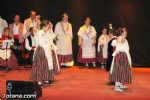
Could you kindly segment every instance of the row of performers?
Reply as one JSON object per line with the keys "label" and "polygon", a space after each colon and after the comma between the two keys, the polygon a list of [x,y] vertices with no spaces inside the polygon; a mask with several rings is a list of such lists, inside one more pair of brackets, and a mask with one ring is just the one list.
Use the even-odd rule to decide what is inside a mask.
{"label": "row of performers", "polygon": [[[35,46],[33,41],[37,39],[33,38],[31,34],[34,33],[34,35],[40,33],[40,31],[47,32],[42,30],[44,29],[48,26],[44,26],[41,30],[38,26],[43,25],[43,21],[42,24],[39,19],[36,18],[36,13],[35,11],[31,11],[30,16],[30,18],[26,19],[24,23],[24,25],[20,23],[18,15],[16,15],[14,19],[16,21],[12,24],[12,28],[10,27],[13,31],[14,43],[16,45],[20,45],[21,41],[25,39],[24,46],[27,52],[31,53],[31,51],[34,51],[34,53],[24,56],[29,56],[33,54],[34,54],[33,61],[33,65],[34,67],[34,63],[41,66],[45,66],[45,58],[40,54],[42,53],[46,54],[47,62],[49,62],[50,62],[50,57],[48,58],[46,53],[50,53],[48,54],[51,55],[51,61],[52,59],[52,54],[56,55],[56,51],[57,51],[58,59],[54,60],[55,62],[59,61],[60,65],[73,66],[72,47],[72,40],[73,36],[72,31],[72,27],[71,23],[68,22],[68,17],[67,13],[62,15],[62,20],[56,24],[54,34],[55,32],[56,43],[56,47],[53,43],[53,45],[49,51],[53,50],[52,51],[52,52],[47,52],[46,49],[42,51],[42,48]],[[121,91],[122,89],[119,87],[124,85],[118,83],[132,83],[131,82],[131,60],[129,52],[129,47],[128,43],[126,39],[127,32],[125,28],[121,29],[116,33],[118,33],[118,37],[114,38],[113,34],[117,32],[110,31],[109,32],[109,37],[107,34],[107,30],[105,27],[102,31],[102,35],[99,37],[98,42],[98,61],[102,63],[107,65],[106,69],[111,72],[110,73],[110,78],[111,82],[115,82],[116,84],[116,89]],[[78,34],[78,44],[80,48],[79,47],[78,57],[77,61],[83,63],[84,63],[87,67],[89,63],[92,63],[95,68],[96,64],[95,66],[96,58],[96,52],[95,48],[96,40],[96,31],[94,27],[89,23],[91,23],[91,19],[86,17],[85,24],[79,29]],[[35,69],[37,68],[32,67],[31,76],[34,81],[38,81],[40,85],[42,76],[44,80],[52,80],[52,79],[52,77],[46,77],[49,75],[53,76],[47,66],[48,70],[42,69],[41,70],[43,70],[48,71],[47,75],[43,74],[33,74],[34,72],[37,73],[39,70]],[[45,38],[43,39],[38,39],[39,42],[35,43],[44,46],[44,44],[48,43],[48,41],[45,36]],[[51,27],[49,33],[53,33],[52,29],[52,25],[53,24],[49,23],[50,27]],[[51,62],[51,63],[47,63],[49,67],[50,66],[53,66],[52,61]],[[59,69],[59,67],[56,67],[56,69]],[[45,79],[47,78],[51,78],[51,79]],[[42,61],[42,63],[38,63]],[[58,64],[54,64],[56,65],[58,66]],[[37,76],[37,75],[41,75],[41,76]],[[40,35],[43,36],[45,35]],[[43,68],[45,67],[40,67]],[[57,46],[57,50],[56,49]]]}
{"label": "row of performers", "polygon": [[[79,30],[78,33],[78,44],[80,48],[79,49],[78,57],[77,61],[81,63],[84,63],[87,67],[89,63],[92,63],[95,68],[96,66],[95,62],[97,61],[101,63],[103,68],[106,64],[107,56],[108,55],[107,51],[108,45],[107,45],[110,39],[110,38],[107,34],[107,28],[103,28],[102,31],[102,35],[99,37],[98,42],[98,57],[96,57],[96,52],[95,48],[96,40],[97,33],[95,29],[90,23],[91,23],[91,19],[90,18],[86,18],[85,23]],[[72,43],[73,35],[71,22],[70,24],[68,20],[69,19],[67,14],[63,14],[62,16],[62,20],[60,21],[56,24],[54,32],[56,36],[56,45],[58,49],[57,52],[59,61],[62,66],[73,66],[74,61],[73,63],[72,47]],[[33,32],[34,33],[41,29],[40,28],[41,23],[40,18],[39,16],[36,16],[36,12],[35,11],[31,11],[30,14],[30,18],[26,19],[24,22],[24,24],[20,22],[20,18],[18,14],[14,17],[14,21],[13,23],[9,25],[11,37],[13,37],[14,41],[14,46],[19,48],[21,47],[25,47],[26,51],[32,51],[30,47],[28,46],[24,46],[28,40],[25,41],[25,40],[28,36],[30,32],[29,31],[30,27],[34,27]],[[29,55],[24,55],[23,52],[22,50],[16,49],[15,48],[14,53],[17,58],[18,62],[19,65],[23,65],[24,61],[24,60],[22,56],[22,53],[24,57]],[[3,23],[2,28],[4,28],[4,26],[8,26],[4,24],[6,24],[6,21],[2,21]],[[111,30],[112,26],[111,23],[109,27]],[[28,65],[32,63],[27,61]],[[34,47],[34,42],[33,45]]]}
{"label": "row of performers", "polygon": [[[108,45],[107,45],[110,39],[110,38],[107,34],[107,28],[103,28],[102,31],[102,35],[99,37],[98,42],[98,52],[99,56],[97,58],[96,56],[96,52],[95,48],[96,40],[97,33],[95,29],[91,24],[91,20],[90,18],[86,18],[85,23],[79,30],[78,33],[78,44],[80,48],[79,50],[77,62],[84,63],[87,67],[89,63],[92,63],[95,68],[96,66],[95,62],[97,61],[101,63],[103,68],[106,64],[106,62],[108,54],[107,51]],[[69,19],[68,14],[64,13],[62,16],[62,20],[60,21],[56,24],[54,32],[56,36],[56,45],[58,49],[57,52],[59,61],[61,65],[69,66],[73,66],[74,60],[73,61],[72,42],[73,36],[72,27],[71,23],[67,20]],[[35,33],[39,30],[40,30],[41,21],[40,20],[40,16],[37,16],[35,11],[31,11],[30,14],[30,18],[26,19],[24,22],[24,24],[20,22],[20,17],[19,15],[15,15],[13,23],[9,25],[10,31],[10,33],[14,40],[14,45],[19,48],[19,47],[23,47],[25,42],[24,40],[28,37],[30,27],[34,27],[33,32]],[[19,65],[23,65],[24,61],[22,57],[22,50],[17,49],[13,51],[18,60]],[[2,28],[6,27],[6,21],[3,20],[2,22],[3,22]],[[27,46],[26,50],[31,51],[29,47]],[[109,28],[110,29],[112,29],[112,25],[110,23]],[[0,26],[0,30],[2,30],[1,28]],[[2,34],[1,32],[0,35]]]}

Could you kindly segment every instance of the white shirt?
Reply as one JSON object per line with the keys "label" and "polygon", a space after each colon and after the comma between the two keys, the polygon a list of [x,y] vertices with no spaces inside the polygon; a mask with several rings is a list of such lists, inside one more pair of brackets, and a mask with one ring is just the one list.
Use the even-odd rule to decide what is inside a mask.
{"label": "white shirt", "polygon": [[114,56],[112,62],[111,66],[110,73],[112,73],[114,65],[114,59],[116,55],[120,52],[125,52],[127,55],[128,60],[131,68],[132,66],[131,57],[129,51],[129,45],[127,40],[126,39],[124,43],[121,42],[122,36],[119,36],[117,39],[116,49],[114,53],[111,55]]}
{"label": "white shirt", "polygon": [[[27,19],[24,21],[23,34],[24,35],[28,33],[30,27],[34,27],[36,29],[38,25],[37,26],[38,22],[39,21],[33,20],[32,21],[29,17],[29,19]],[[29,27],[28,24],[28,20],[29,22]]]}
{"label": "white shirt", "polygon": [[[32,50],[32,48],[29,44],[29,41],[27,37],[25,40],[25,48],[30,51]],[[31,35],[32,46],[36,46],[36,41],[35,36],[34,38],[31,34],[30,37]]]}
{"label": "white shirt", "polygon": [[[56,42],[58,50],[57,51],[58,54],[61,55],[71,55],[72,53],[72,40],[73,36],[72,31],[72,27],[71,23],[67,22],[65,23],[61,21],[62,22],[58,22],[55,27],[55,32],[54,33],[56,34],[57,40]],[[66,45],[68,46],[65,46]]]}
{"label": "white shirt", "polygon": [[94,27],[92,26],[87,27],[84,25],[81,27],[80,28],[78,32],[78,36],[79,36],[83,38],[87,38],[87,39],[95,37],[97,33]]}
{"label": "white shirt", "polygon": [[[116,46],[117,45],[117,41],[118,40],[114,39],[111,44],[111,46]],[[115,36],[113,36],[112,39],[117,37]]]}
{"label": "white shirt", "polygon": [[72,27],[71,23],[67,22],[65,23],[61,21],[62,22],[58,22],[56,25],[54,34],[55,32],[56,36],[59,35],[64,34],[72,36],[70,37],[73,38],[72,31]]}
{"label": "white shirt", "polygon": [[6,21],[7,20],[5,20],[1,18],[0,19],[0,37],[1,39],[4,28],[8,27],[8,25]]}
{"label": "white shirt", "polygon": [[93,38],[96,37],[96,31],[94,27],[92,26],[87,27],[84,25],[81,27],[80,28],[78,34],[78,36],[82,37],[83,42],[82,51],[82,57],[85,58],[95,58],[95,53],[96,55],[95,51],[95,47],[93,45]]}
{"label": "white shirt", "polygon": [[13,29],[13,35],[18,35],[19,33],[19,25],[21,24],[16,25],[14,22]]}
{"label": "white shirt", "polygon": [[100,50],[100,45],[103,45],[103,49],[102,47],[103,51],[103,58],[107,58],[108,53],[107,55],[107,53],[108,43],[110,39],[108,35],[105,35],[103,34],[99,37],[98,42],[98,52],[100,52],[101,48]]}

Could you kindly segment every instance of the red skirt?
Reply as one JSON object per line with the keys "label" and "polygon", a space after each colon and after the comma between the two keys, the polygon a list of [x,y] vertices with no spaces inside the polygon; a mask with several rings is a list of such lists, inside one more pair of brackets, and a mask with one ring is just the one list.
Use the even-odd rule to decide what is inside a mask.
{"label": "red skirt", "polygon": [[[18,69],[18,62],[13,52],[11,50],[11,55],[9,59],[7,61],[7,67],[11,69]],[[6,60],[3,60],[1,57],[0,59],[0,66],[6,66]]]}
{"label": "red skirt", "polygon": [[104,63],[108,60],[105,58],[103,58],[103,50],[100,46],[99,49],[100,47],[100,53],[99,51],[97,55],[96,59],[97,57],[97,62]]}
{"label": "red skirt", "polygon": [[114,61],[113,71],[110,76],[110,81],[115,82],[127,83],[131,83],[132,81],[132,74],[131,67],[128,60],[126,53],[122,52],[119,53],[115,56]]}
{"label": "red skirt", "polygon": [[47,58],[46,58],[44,49],[42,47],[38,47],[36,51],[35,52],[34,60],[33,63],[31,71],[30,78],[31,80],[39,82],[39,81],[42,82],[43,81],[54,80],[54,74],[53,70],[49,70],[48,65],[48,63]]}
{"label": "red skirt", "polygon": [[80,63],[89,63],[96,62],[96,58],[83,58],[82,55],[82,47],[80,47],[79,50],[77,57],[77,61]]}
{"label": "red skirt", "polygon": [[58,54],[58,57],[59,63],[64,63],[73,61],[73,55],[72,54],[70,55],[62,55]]}

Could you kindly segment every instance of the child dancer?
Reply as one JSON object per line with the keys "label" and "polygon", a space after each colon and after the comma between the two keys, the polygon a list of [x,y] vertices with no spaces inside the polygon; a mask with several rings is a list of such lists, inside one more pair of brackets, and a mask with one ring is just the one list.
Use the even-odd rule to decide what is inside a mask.
{"label": "child dancer", "polygon": [[97,58],[98,62],[102,63],[101,64],[101,68],[104,68],[106,65],[107,57],[107,53],[108,43],[110,39],[108,35],[107,34],[107,28],[104,27],[102,30],[102,35],[99,37],[98,42],[98,54]]}
{"label": "child dancer", "polygon": [[120,35],[117,39],[116,49],[114,53],[113,54],[114,58],[113,56],[113,59],[110,71],[110,80],[111,82],[115,82],[115,86],[114,90],[119,92],[123,92],[126,87],[127,89],[127,86],[124,86],[124,84],[129,83],[131,83],[132,79],[131,64],[131,59],[129,51],[129,47],[128,42],[126,38],[127,34],[127,30],[126,28],[122,28],[120,34]]}
{"label": "child dancer", "polygon": [[31,80],[36,81],[34,82],[38,82],[38,84],[42,86],[42,82],[46,84],[52,84],[54,79],[54,70],[57,69],[53,67],[56,65],[57,62],[57,68],[58,66],[57,70],[60,71],[59,65],[58,64],[58,60],[53,60],[57,57],[54,58],[53,54],[55,53],[56,48],[53,42],[54,37],[52,37],[52,34],[50,34],[52,27],[51,23],[49,21],[45,20],[43,21],[42,22],[42,29],[38,31],[36,39],[37,47],[36,51],[35,52],[33,65],[31,71]]}

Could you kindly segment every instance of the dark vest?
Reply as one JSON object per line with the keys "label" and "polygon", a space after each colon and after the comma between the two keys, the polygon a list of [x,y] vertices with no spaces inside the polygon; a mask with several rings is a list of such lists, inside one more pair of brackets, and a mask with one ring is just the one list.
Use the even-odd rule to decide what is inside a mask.
{"label": "dark vest", "polygon": [[[30,34],[27,38],[29,42],[29,46],[32,47],[32,40]],[[25,50],[25,53],[29,52],[26,48]]]}
{"label": "dark vest", "polygon": [[106,64],[106,71],[109,71],[110,69],[113,57],[112,55],[114,51],[114,47],[111,45],[113,40],[117,38],[112,38],[108,43],[108,49],[107,50],[108,54],[108,58]]}
{"label": "dark vest", "polygon": [[108,56],[113,54],[113,49],[115,48],[111,45],[112,43],[112,41],[116,38],[111,39],[108,43]]}
{"label": "dark vest", "polygon": [[32,47],[32,40],[30,34],[27,38],[29,42],[29,46]]}

